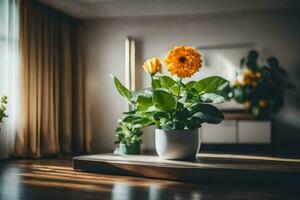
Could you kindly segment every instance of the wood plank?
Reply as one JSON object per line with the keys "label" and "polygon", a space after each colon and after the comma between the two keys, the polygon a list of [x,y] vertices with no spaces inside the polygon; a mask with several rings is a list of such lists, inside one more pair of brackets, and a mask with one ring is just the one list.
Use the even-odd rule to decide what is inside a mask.
{"label": "wood plank", "polygon": [[73,160],[73,165],[74,169],[79,170],[109,174],[132,176],[154,178],[199,183],[244,184],[295,184],[299,184],[300,176],[300,159],[291,159],[271,157],[238,155],[228,154],[203,154],[198,154],[196,161],[185,162],[187,161],[164,160],[159,159],[157,156],[133,155],[128,155],[122,156],[110,154],[91,155],[74,157]]}

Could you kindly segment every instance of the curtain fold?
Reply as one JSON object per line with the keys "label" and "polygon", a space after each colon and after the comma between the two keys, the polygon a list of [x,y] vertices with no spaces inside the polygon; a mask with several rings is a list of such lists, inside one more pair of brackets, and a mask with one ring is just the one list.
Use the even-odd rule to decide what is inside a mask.
{"label": "curtain fold", "polygon": [[32,0],[20,1],[20,53],[21,75],[21,104],[22,115],[19,128],[17,133],[15,151],[16,156],[36,157],[67,154],[77,154],[89,152],[91,145],[91,133],[86,102],[85,73],[79,38],[79,23],[75,20],[56,11],[42,4]]}

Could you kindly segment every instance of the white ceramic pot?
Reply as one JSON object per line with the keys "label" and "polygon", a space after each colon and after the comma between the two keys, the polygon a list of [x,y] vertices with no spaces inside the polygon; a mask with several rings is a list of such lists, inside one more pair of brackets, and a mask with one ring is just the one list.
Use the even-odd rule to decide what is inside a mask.
{"label": "white ceramic pot", "polygon": [[197,153],[198,153],[200,146],[200,142],[199,133],[198,129],[192,130],[171,130],[167,131],[159,129],[155,129],[155,145],[158,156],[163,159],[186,160],[190,160],[195,159]]}

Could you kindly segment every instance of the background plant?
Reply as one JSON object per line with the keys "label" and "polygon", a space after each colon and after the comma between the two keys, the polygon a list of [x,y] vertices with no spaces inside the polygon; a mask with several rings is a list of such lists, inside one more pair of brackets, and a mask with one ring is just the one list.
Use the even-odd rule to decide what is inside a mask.
{"label": "background plant", "polygon": [[[116,77],[113,77],[115,86],[120,94],[127,99],[134,109],[130,112],[124,113],[123,119],[132,124],[139,124],[142,128],[143,126],[156,125],[159,129],[170,130],[177,130],[188,129],[192,130],[201,127],[201,123],[207,123],[216,124],[221,122],[224,118],[223,113],[211,104],[220,103],[229,98],[230,88],[229,82],[221,77],[215,76],[210,77],[197,81],[191,81],[184,83],[183,78],[192,76],[201,66],[201,62],[200,57],[195,50],[188,47],[179,47],[176,51],[176,47],[168,53],[171,58],[165,60],[168,70],[180,77],[174,78],[167,76],[159,76],[156,72],[160,71],[161,64],[155,59],[151,59],[145,62],[144,67],[145,71],[149,73],[151,78],[151,87],[137,91],[131,91],[124,87]],[[187,60],[191,58],[193,60]]]}
{"label": "background plant", "polygon": [[294,87],[290,81],[288,75],[284,69],[280,65],[278,59],[274,57],[270,57],[266,59],[267,60],[260,65],[258,61],[259,57],[259,53],[253,50],[249,52],[247,57],[241,59],[241,68],[243,71],[243,75],[241,80],[237,80],[233,87],[235,100],[239,103],[243,103],[246,110],[252,115],[260,119],[265,119],[269,118],[270,114],[279,112],[284,105],[284,95],[286,90]]}
{"label": "background plant", "polygon": [[8,102],[7,100],[7,96],[2,96],[0,104],[0,123],[2,123],[4,118],[8,117],[8,115],[6,114],[6,110],[7,108],[6,107]]}
{"label": "background plant", "polygon": [[120,143],[129,145],[132,144],[138,144],[142,143],[142,135],[143,133],[141,128],[147,125],[150,125],[151,123],[149,120],[141,118],[142,117],[136,116],[131,114],[131,112],[126,112],[128,113],[123,113],[123,117],[122,118],[118,120],[118,126],[116,130],[116,135]]}

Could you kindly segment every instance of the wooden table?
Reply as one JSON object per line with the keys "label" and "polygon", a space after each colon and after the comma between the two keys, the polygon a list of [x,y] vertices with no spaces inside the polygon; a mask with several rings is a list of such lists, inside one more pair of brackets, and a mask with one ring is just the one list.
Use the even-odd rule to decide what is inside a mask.
{"label": "wooden table", "polygon": [[195,161],[188,161],[160,160],[157,156],[137,155],[126,155],[122,156],[110,154],[80,156],[73,158],[73,166],[75,170],[79,170],[98,173],[129,176],[153,178],[180,181],[196,183],[225,184],[274,184],[279,185],[296,184],[300,185],[300,159],[293,159],[259,156],[224,154],[208,154],[200,153]]}

